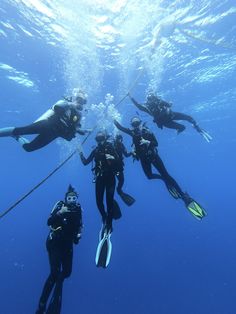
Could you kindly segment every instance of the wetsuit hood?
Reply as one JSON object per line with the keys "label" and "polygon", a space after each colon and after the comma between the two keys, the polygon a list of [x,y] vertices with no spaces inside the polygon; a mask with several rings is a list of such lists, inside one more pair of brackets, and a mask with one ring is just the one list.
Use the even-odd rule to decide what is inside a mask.
{"label": "wetsuit hood", "polygon": [[107,137],[107,134],[105,132],[101,131],[99,131],[96,135],[95,139],[98,144],[102,144],[106,141]]}
{"label": "wetsuit hood", "polygon": [[138,117],[133,117],[131,120],[131,126],[135,128],[138,128],[141,124],[142,122],[140,118]]}
{"label": "wetsuit hood", "polygon": [[75,190],[70,184],[68,188],[68,189],[65,195],[65,202],[68,204],[76,204],[78,198],[78,194]]}

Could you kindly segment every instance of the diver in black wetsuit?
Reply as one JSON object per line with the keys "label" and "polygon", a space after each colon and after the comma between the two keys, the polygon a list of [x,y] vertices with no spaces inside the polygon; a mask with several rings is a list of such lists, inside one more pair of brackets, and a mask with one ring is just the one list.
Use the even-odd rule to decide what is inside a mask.
{"label": "diver in black wetsuit", "polygon": [[[88,131],[79,129],[81,128],[81,120],[83,107],[87,101],[85,93],[80,90],[74,94],[74,96],[69,99],[60,100],[50,109],[46,112],[37,120],[33,123],[29,125],[22,127],[11,127],[0,129],[0,137],[12,136],[14,138],[20,143],[25,151],[29,152],[34,151],[43,147],[47,145],[54,140],[59,137],[66,139],[67,141],[71,141],[76,135],[76,132],[84,136]],[[32,134],[39,134],[30,142],[20,135],[30,135]]]}
{"label": "diver in black wetsuit", "polygon": [[193,126],[203,137],[208,143],[212,138],[206,131],[200,128],[195,120],[191,116],[181,113],[172,111],[171,108],[172,104],[165,101],[153,94],[148,95],[145,104],[140,104],[129,94],[128,94],[131,100],[137,108],[147,113],[153,117],[155,122],[159,128],[163,129],[164,127],[177,130],[178,134],[184,131],[186,127],[182,124],[175,122],[181,120],[190,122]]}
{"label": "diver in black wetsuit", "polygon": [[[200,210],[200,215],[198,212],[196,215],[190,210],[189,206],[193,207],[193,202],[197,204],[199,208],[200,207],[188,194],[183,192],[180,187],[174,179],[170,176],[165,167],[163,162],[160,157],[157,150],[158,143],[154,135],[147,127],[143,125],[141,120],[137,117],[134,117],[131,121],[131,129],[124,127],[116,121],[114,123],[118,129],[124,132],[132,137],[136,155],[136,159],[140,160],[142,168],[145,174],[148,179],[162,179],[165,183],[168,190],[172,196],[176,199],[181,198],[184,202],[186,206],[191,212],[195,217],[200,219],[204,217],[205,213],[201,207]],[[156,168],[160,174],[156,174],[152,172],[152,165]],[[194,208],[195,212],[197,210]]]}
{"label": "diver in black wetsuit", "polygon": [[[47,223],[50,228],[50,232],[47,238],[46,245],[48,253],[50,265],[50,273],[45,283],[39,302],[38,308],[35,314],[59,314],[61,307],[63,282],[65,278],[67,278],[71,275],[73,254],[73,244],[78,244],[81,237],[82,226],[82,210],[80,204],[77,202],[78,196],[74,189],[70,185],[65,196],[65,201],[61,201],[57,202],[52,211]],[[49,297],[54,287],[54,290],[48,308],[47,304]]]}
{"label": "diver in black wetsuit", "polygon": [[114,147],[118,156],[118,171],[116,175],[117,179],[118,179],[117,192],[125,203],[127,204],[125,205],[131,206],[135,201],[135,199],[131,196],[123,191],[122,189],[124,184],[124,165],[123,156],[128,157],[132,156],[132,152],[130,152],[128,153],[126,148],[123,143],[123,137],[121,134],[117,134],[114,139]]}
{"label": "diver in black wetsuit", "polygon": [[[88,158],[85,158],[82,152],[80,152],[80,157],[83,164],[87,165],[94,160],[95,162],[94,173],[95,171],[96,196],[96,200],[97,206],[102,217],[102,221],[105,229],[109,232],[113,231],[112,230],[112,220],[120,218],[121,217],[115,217],[115,206],[114,195],[116,182],[115,177],[118,169],[117,165],[118,157],[113,144],[107,140],[107,136],[105,132],[99,131],[96,136],[97,146],[90,154]],[[106,191],[106,203],[107,211],[105,208],[103,201],[104,195]],[[118,216],[122,214],[118,214]]]}

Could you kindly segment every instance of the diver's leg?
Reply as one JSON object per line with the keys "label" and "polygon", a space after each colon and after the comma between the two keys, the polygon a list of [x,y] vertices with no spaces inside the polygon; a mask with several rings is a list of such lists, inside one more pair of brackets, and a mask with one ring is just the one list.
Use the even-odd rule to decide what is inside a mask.
{"label": "diver's leg", "polygon": [[[44,285],[42,293],[40,299],[38,309],[35,314],[39,314],[44,313],[48,299],[57,280],[60,273],[60,264],[61,266],[60,257],[60,252],[59,250],[56,246],[54,247],[49,248],[48,252],[50,267],[50,273]],[[47,240],[47,246],[50,245],[49,240]]]}
{"label": "diver's leg", "polygon": [[23,127],[9,127],[0,129],[0,137],[12,136],[16,138],[21,135],[38,134],[39,134],[46,130],[45,129],[49,128],[49,124],[48,124],[47,120],[42,120]]}
{"label": "diver's leg", "polygon": [[117,193],[120,194],[122,193],[122,188],[124,184],[124,171],[119,171],[118,175],[117,176],[118,182],[117,189]]}
{"label": "diver's leg", "polygon": [[191,123],[196,130],[196,131],[200,133],[207,142],[210,142],[212,139],[211,135],[199,126],[197,123],[191,116],[184,114],[176,112],[174,114],[174,120],[185,120]]}
{"label": "diver's leg", "polygon": [[[130,195],[124,192],[122,188],[124,184],[124,171],[122,170],[120,171],[119,172],[117,176],[116,174],[117,180],[118,178],[117,192],[123,201],[127,206],[132,206],[135,201],[135,199]],[[114,216],[114,213],[113,214]]]}
{"label": "diver's leg", "polygon": [[197,125],[196,121],[190,116],[189,115],[177,112],[172,112],[173,116],[172,117],[173,120],[182,120],[187,121],[193,124],[193,125]]}
{"label": "diver's leg", "polygon": [[105,189],[105,185],[104,178],[103,176],[98,176],[96,179],[96,187],[95,185],[96,193],[96,203],[99,211],[102,217],[102,220],[104,224],[106,221],[107,216],[104,205],[103,201]]}
{"label": "diver's leg", "polygon": [[51,133],[41,133],[43,134],[37,135],[35,139],[28,143],[21,143],[23,144],[22,146],[25,151],[30,152],[37,150],[47,145],[57,138],[57,137],[55,134]]}
{"label": "diver's leg", "polygon": [[108,230],[111,230],[112,232],[112,224],[114,200],[115,186],[116,182],[115,181],[115,176],[112,174],[110,174],[106,176],[106,195],[107,213],[107,223],[106,223]]}
{"label": "diver's leg", "polygon": [[52,297],[49,304],[46,314],[59,314],[61,313],[62,295],[64,278],[62,273],[60,273],[56,282]]}
{"label": "diver's leg", "polygon": [[180,133],[184,131],[186,127],[183,125],[174,121],[169,121],[162,124],[167,128],[173,129],[177,130],[178,133]]}
{"label": "diver's leg", "polygon": [[21,127],[18,127],[14,128],[13,134],[14,136],[27,135],[36,134],[40,134],[44,132],[45,132],[45,130],[49,128],[49,125],[47,120],[43,120],[41,121],[35,122],[29,125]]}
{"label": "diver's leg", "polygon": [[63,253],[62,260],[62,273],[64,278],[66,278],[70,277],[72,271],[73,253],[73,246],[66,248],[65,252]]}
{"label": "diver's leg", "polygon": [[[18,127],[13,129],[12,135],[22,146],[27,152],[30,152],[38,149],[45,146],[55,139],[57,137],[46,120],[42,120],[34,123],[30,125],[23,127]],[[22,135],[30,135],[33,134],[39,134],[35,139],[30,142],[21,136]]]}
{"label": "diver's leg", "polygon": [[60,273],[56,282],[55,287],[47,312],[49,314],[59,314],[61,311],[62,300],[63,286],[64,279],[69,277],[70,276],[72,271],[73,251],[73,246],[69,246],[64,249],[62,249],[61,254],[61,261],[62,269]]}
{"label": "diver's leg", "polygon": [[141,160],[140,158],[142,168],[145,174],[148,179],[161,179],[161,176],[158,174],[154,174],[152,173],[151,162],[148,160],[142,158]]}
{"label": "diver's leg", "polygon": [[[184,193],[181,189],[177,182],[175,181],[173,177],[170,176],[165,167],[163,162],[158,154],[156,154],[155,157],[152,162],[153,166],[157,169],[165,183],[169,191],[170,191],[173,189],[175,190],[177,194],[176,193],[177,198],[181,197],[182,198],[184,197]],[[170,193],[173,195],[171,192]]]}

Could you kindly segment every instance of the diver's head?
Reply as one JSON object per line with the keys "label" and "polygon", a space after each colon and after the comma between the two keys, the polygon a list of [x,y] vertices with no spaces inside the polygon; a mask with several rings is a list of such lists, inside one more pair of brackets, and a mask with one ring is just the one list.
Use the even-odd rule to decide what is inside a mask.
{"label": "diver's head", "polygon": [[119,142],[123,142],[123,136],[121,134],[117,134],[115,137],[115,141]]}
{"label": "diver's head", "polygon": [[106,132],[102,131],[98,131],[100,132],[97,132],[95,139],[98,145],[101,144],[99,145],[105,144],[103,143],[107,140],[107,136]]}
{"label": "diver's head", "polygon": [[146,102],[149,103],[156,102],[157,98],[157,96],[153,93],[149,93],[146,98]]}
{"label": "diver's head", "polygon": [[142,122],[140,118],[138,117],[133,117],[131,120],[131,126],[135,129],[139,128]]}
{"label": "diver's head", "polygon": [[69,205],[73,205],[77,203],[78,197],[78,195],[74,188],[70,185],[69,184],[68,190],[65,195],[65,203]]}
{"label": "diver's head", "polygon": [[87,103],[87,94],[83,91],[80,89],[74,89],[73,92],[73,98],[76,108],[81,111],[83,110],[83,106]]}
{"label": "diver's head", "polygon": [[147,95],[146,100],[146,105],[150,110],[155,108],[158,102],[158,98],[155,94],[151,93]]}

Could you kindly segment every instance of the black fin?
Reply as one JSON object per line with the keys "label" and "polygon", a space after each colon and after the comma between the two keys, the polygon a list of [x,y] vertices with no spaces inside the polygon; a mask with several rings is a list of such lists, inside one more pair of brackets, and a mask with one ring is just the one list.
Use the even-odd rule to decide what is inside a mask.
{"label": "black fin", "polygon": [[113,202],[113,207],[112,218],[115,220],[117,220],[121,218],[122,216],[121,210],[117,201],[115,199]]}
{"label": "black fin", "polygon": [[135,200],[132,196],[126,193],[122,192],[119,194],[123,202],[128,206],[132,206],[134,204]]}

